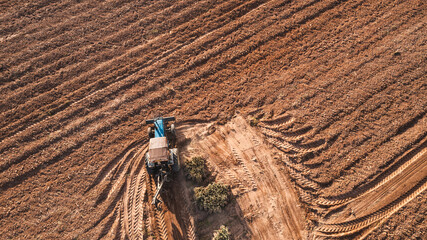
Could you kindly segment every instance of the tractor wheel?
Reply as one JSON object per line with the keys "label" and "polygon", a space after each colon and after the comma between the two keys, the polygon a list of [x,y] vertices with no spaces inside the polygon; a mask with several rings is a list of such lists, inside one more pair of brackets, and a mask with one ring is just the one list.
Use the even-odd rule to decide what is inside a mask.
{"label": "tractor wheel", "polygon": [[149,138],[153,138],[154,136],[152,127],[148,127],[147,129],[147,133],[149,137]]}
{"label": "tractor wheel", "polygon": [[171,124],[170,129],[171,132],[174,137],[176,137],[175,126],[174,124]]}
{"label": "tractor wheel", "polygon": [[180,164],[179,159],[178,150],[179,149],[175,148],[173,149],[172,150],[172,155],[174,162],[172,166],[172,168],[173,172],[179,172],[180,168]]}
{"label": "tractor wheel", "polygon": [[150,168],[148,165],[148,153],[146,153],[145,158],[145,164],[148,174],[152,175],[155,174],[155,168]]}

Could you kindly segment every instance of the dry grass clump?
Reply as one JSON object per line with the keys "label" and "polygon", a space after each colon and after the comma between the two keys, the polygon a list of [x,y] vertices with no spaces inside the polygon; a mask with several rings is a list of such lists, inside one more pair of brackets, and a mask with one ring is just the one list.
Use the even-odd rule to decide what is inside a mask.
{"label": "dry grass clump", "polygon": [[229,185],[218,183],[212,183],[205,187],[198,187],[194,188],[194,197],[198,206],[202,209],[207,211],[211,213],[214,212],[218,212],[229,202],[230,198],[230,189]]}
{"label": "dry grass clump", "polygon": [[229,231],[229,230],[226,226],[222,225],[221,225],[219,229],[215,231],[214,230],[214,235],[212,239],[213,240],[230,240],[231,238]]}
{"label": "dry grass clump", "polygon": [[203,159],[205,158],[198,156],[200,157],[193,157],[192,159],[185,161],[185,170],[187,178],[191,179],[197,183],[201,183],[207,176],[206,159]]}

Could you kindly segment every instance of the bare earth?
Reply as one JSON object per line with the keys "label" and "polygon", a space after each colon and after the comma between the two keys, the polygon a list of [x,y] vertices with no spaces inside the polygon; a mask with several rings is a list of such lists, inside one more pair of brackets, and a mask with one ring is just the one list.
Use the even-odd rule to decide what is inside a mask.
{"label": "bare earth", "polygon": [[[6,239],[210,239],[214,230],[225,223],[235,239],[425,239],[427,235],[427,77],[427,22],[425,1],[300,0],[296,1],[270,0],[242,0],[212,1],[176,0],[142,1],[37,0],[33,1],[0,1],[0,237]],[[183,171],[170,179],[160,197],[163,201],[157,209],[150,204],[155,190],[155,181],[145,172],[144,157],[148,140],[143,120],[160,115],[175,116],[177,121],[181,161],[199,155],[206,157],[212,180],[231,184],[232,200],[221,213],[208,214],[195,206],[192,196],[193,183],[185,179]]]}

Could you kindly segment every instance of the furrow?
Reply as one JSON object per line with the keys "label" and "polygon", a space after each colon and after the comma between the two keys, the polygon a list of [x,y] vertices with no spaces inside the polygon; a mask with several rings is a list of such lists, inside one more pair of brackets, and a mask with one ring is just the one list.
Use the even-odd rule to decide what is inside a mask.
{"label": "furrow", "polygon": [[[33,30],[27,33],[20,32],[15,36],[13,40],[3,51],[13,53],[7,60],[10,61],[10,65],[15,66],[20,64],[24,61],[31,59],[37,56],[41,53],[46,53],[56,48],[61,47],[69,42],[71,36],[74,36],[76,27],[84,23],[90,30],[96,22],[100,23],[100,17],[105,12],[110,13],[112,9],[108,9],[113,7],[117,10],[127,10],[119,5],[123,4],[126,6],[127,4],[136,4],[128,1],[121,1],[113,6],[111,1],[105,1],[99,4],[88,1],[88,2],[76,4],[65,10],[61,15],[65,15],[70,16],[64,21],[60,21],[55,24],[46,24],[48,29],[42,29],[43,25],[38,22],[35,25],[38,31]],[[32,49],[33,45],[31,44],[23,44],[30,40],[39,44],[39,48]],[[86,6],[87,11],[78,11]],[[22,53],[23,57],[15,56]],[[20,37],[25,39],[14,39]],[[80,38],[77,35],[76,40]],[[15,50],[19,48],[19,52]]]}
{"label": "furrow", "polygon": [[[320,198],[317,200],[317,204],[327,206],[339,205],[353,201],[379,188],[401,174],[410,167],[412,167],[408,170],[415,169],[422,164],[425,163],[426,159],[419,159],[427,153],[427,148],[425,148],[417,154],[394,171],[371,188],[363,192],[356,194],[350,192],[349,197],[344,197],[340,199],[332,200],[333,199]],[[413,172],[409,171],[409,175]]]}
{"label": "furrow", "polygon": [[[89,94],[91,95],[84,97],[87,98],[85,97],[90,97],[92,94]],[[78,102],[73,103],[76,104]],[[97,92],[92,93],[94,94],[95,93]],[[81,100],[83,100],[82,98]],[[72,105],[73,105],[73,104],[72,103]]]}
{"label": "furrow", "polygon": [[[315,15],[319,14],[330,9],[334,6],[334,3],[327,3],[321,10],[313,15],[311,15],[307,17],[302,18],[302,20],[297,22],[298,23],[303,23]],[[242,56],[248,53],[248,51],[244,50],[246,51],[235,53],[232,57],[220,62],[219,64],[222,68],[223,67],[226,61],[233,61],[233,60]],[[255,43],[254,46],[257,47],[261,45],[266,43],[269,40],[274,37],[286,32],[286,30],[282,30],[281,32],[273,32],[273,34],[268,37],[267,41],[266,40],[262,40]],[[174,73],[173,72],[172,77],[176,77],[181,71],[177,72],[179,73]],[[193,79],[189,81],[184,83],[185,84],[190,84],[192,80],[193,81],[194,81],[194,77]],[[213,74],[209,71],[207,71],[203,74]],[[196,62],[195,62],[189,65],[198,65],[196,60]],[[159,80],[159,83],[162,83],[162,80]],[[159,84],[157,83],[152,83],[155,84]],[[204,59],[203,62],[205,62]],[[186,71],[188,70],[187,68]]]}
{"label": "furrow", "polygon": [[[75,102],[69,106],[74,105],[81,102],[89,97],[98,93],[103,92],[108,88],[110,88],[114,87],[120,83],[124,84],[123,81],[127,80],[130,75],[126,75],[126,76],[106,87],[97,90],[88,95],[86,95],[82,98]],[[156,58],[151,60],[148,65],[143,63],[143,67],[139,67],[131,72],[132,75],[134,73],[145,67],[150,66],[151,63],[155,63],[159,60],[165,57],[171,58],[173,56],[169,56],[169,54],[164,54],[160,59],[156,59]],[[129,81],[125,83],[125,84],[119,87],[119,90],[124,90],[124,88],[128,88],[129,87],[135,83],[135,80],[134,80],[130,82]],[[36,124],[40,124],[37,122],[32,125],[28,126],[27,126],[19,131],[9,136],[10,137],[11,137],[24,130]],[[143,46],[149,46],[159,41],[157,40],[160,40],[156,38],[151,41],[150,41],[146,44]],[[152,71],[157,68],[151,68],[148,72]],[[47,119],[51,117],[45,117],[45,118],[40,121],[43,121]],[[195,50],[200,48],[198,46],[194,46]],[[138,51],[142,50],[139,46],[137,49]],[[222,35],[218,35],[220,36],[215,36],[218,38]],[[166,35],[162,35],[163,38]],[[13,130],[13,128],[11,129],[7,129],[9,130]],[[176,49],[178,49],[182,47],[182,46],[178,48]],[[202,39],[204,38],[200,38],[198,39]],[[138,62],[135,64],[139,64]],[[28,121],[28,118],[27,120],[24,121]],[[223,34],[225,33],[220,33]],[[69,98],[71,97],[66,97]]]}
{"label": "furrow", "polygon": [[[114,24],[121,27],[119,31],[112,31],[111,24],[97,30],[92,29],[91,36],[94,36],[93,43],[87,45],[77,51],[71,51],[75,48],[81,45],[81,42],[92,41],[85,35],[79,37],[73,38],[71,42],[61,39],[57,40],[58,44],[51,40],[48,43],[55,46],[48,50],[44,47],[43,55],[33,58],[30,56],[25,55],[30,62],[24,62],[30,69],[25,69],[20,65],[15,67],[22,70],[25,75],[20,78],[17,74],[13,74],[15,81],[0,88],[0,93],[4,94],[13,90],[17,96],[13,96],[9,99],[5,99],[6,103],[10,101],[17,104],[23,104],[18,102],[19,96],[31,89],[31,97],[35,97],[60,85],[63,81],[59,82],[48,79],[52,77],[51,73],[54,72],[54,77],[63,79],[76,78],[76,74],[82,74],[81,69],[89,68],[88,62],[92,63],[93,67],[100,63],[98,57],[102,54],[108,58],[125,51],[126,47],[115,47],[111,48],[111,43],[122,41],[123,36],[131,36],[135,29],[143,25],[148,27],[158,17],[168,14],[176,8],[181,9],[179,4],[162,10],[159,12],[153,12],[140,19],[128,15],[130,19],[122,18],[124,25],[119,22]],[[173,18],[182,12],[178,12],[169,17]],[[102,26],[95,18],[93,22],[100,26]],[[110,15],[120,14],[120,9]],[[184,6],[188,6],[188,1],[184,1]],[[83,64],[77,59],[85,59]],[[122,8],[128,9],[127,4]],[[74,73],[71,77],[68,72]],[[27,96],[25,100],[32,99]],[[108,16],[106,21],[112,17]],[[36,67],[40,64],[40,68]]]}
{"label": "furrow", "polygon": [[414,198],[424,191],[427,187],[427,178],[425,178],[414,187],[414,188],[397,199],[391,203],[372,214],[351,221],[339,223],[322,223],[316,230],[317,232],[330,233],[345,233],[338,236],[347,235],[346,233],[352,233],[359,230],[364,228],[379,220],[390,217],[394,213],[404,206]]}
{"label": "furrow", "polygon": [[[30,24],[27,22],[32,21],[31,15],[36,16],[45,17],[48,12],[42,11],[49,7],[55,11],[59,11],[67,7],[71,4],[71,1],[40,1],[41,3],[36,4],[33,0],[31,5],[26,5],[25,7],[14,5],[15,9],[6,12],[0,16],[0,23],[9,23],[9,25],[1,25],[0,32],[1,36],[11,32],[16,34],[6,37],[5,41],[14,39],[20,35],[15,33],[25,33],[33,32],[37,29],[41,29],[39,25],[34,28],[30,28],[30,30],[27,30],[28,26],[32,26],[35,24]],[[49,2],[51,4],[45,4]],[[14,20],[16,21],[11,21],[11,19]]]}

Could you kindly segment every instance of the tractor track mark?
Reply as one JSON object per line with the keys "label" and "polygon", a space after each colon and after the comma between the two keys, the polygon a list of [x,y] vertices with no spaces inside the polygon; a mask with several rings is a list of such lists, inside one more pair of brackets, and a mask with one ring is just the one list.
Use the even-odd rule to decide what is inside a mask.
{"label": "tractor track mark", "polygon": [[259,123],[265,124],[272,128],[279,128],[283,125],[281,124],[290,124],[294,122],[295,120],[296,119],[292,116],[284,113],[272,119],[261,119]]}
{"label": "tractor track mark", "polygon": [[311,189],[311,191],[318,192],[321,188],[320,186],[310,179],[302,174],[298,172],[294,169],[293,168],[288,166],[288,171],[291,177],[292,178],[297,182],[295,183],[301,187],[299,188],[306,189]]}
{"label": "tractor track mark", "polygon": [[135,203],[133,208],[133,212],[135,212],[135,216],[133,220],[133,224],[134,230],[136,234],[136,239],[142,239],[144,234],[143,233],[142,229],[143,217],[143,199],[142,199],[145,194],[146,190],[146,172],[144,166],[144,158],[142,154],[139,158],[138,162],[139,172],[137,178],[137,182],[135,196]]}
{"label": "tractor track mark", "polygon": [[[147,195],[146,181],[146,174],[144,166],[143,156],[147,150],[146,146],[140,145],[138,151],[136,146],[127,151],[120,162],[116,162],[116,166],[110,170],[109,174],[101,174],[107,176],[100,182],[107,181],[108,176],[119,175],[114,177],[115,181],[112,186],[108,186],[103,191],[109,194],[104,200],[98,200],[97,206],[103,201],[107,203],[108,206],[101,217],[91,229],[100,224],[102,229],[99,238],[103,237],[107,234],[109,236],[113,235],[117,238],[142,239],[144,235],[143,231],[142,224],[146,224],[147,218],[144,214],[144,200]],[[121,190],[119,194],[114,194],[119,186]],[[110,219],[104,224],[102,224],[106,218]],[[96,178],[94,183],[99,182]],[[110,213],[108,209],[113,209]],[[126,168],[122,167],[126,164]]]}
{"label": "tractor track mark", "polygon": [[285,153],[289,152],[291,150],[295,152],[302,153],[309,153],[316,152],[322,150],[327,146],[326,141],[322,140],[324,139],[313,141],[312,143],[314,144],[308,144],[302,145],[288,142],[278,138],[272,137],[267,137],[267,141],[274,145],[274,146],[280,150]]}
{"label": "tractor track mark", "polygon": [[[110,183],[107,186],[103,188],[103,193],[107,193],[107,197],[105,199],[99,198],[98,197],[97,204],[97,205],[101,203],[103,200],[106,201],[111,198],[118,188],[123,188],[123,184],[128,185],[126,184],[130,184],[131,179],[129,179],[125,176],[128,174],[132,171],[132,165],[134,164],[134,160],[135,148],[134,148],[125,155],[119,163],[112,173],[111,178],[107,181],[111,181],[111,179],[112,179],[116,180]],[[101,198],[102,196],[104,194],[101,194]],[[125,190],[128,189],[127,187]]]}
{"label": "tractor track mark", "polygon": [[86,193],[99,184],[107,178],[111,178],[113,174],[113,172],[117,172],[117,167],[123,165],[123,159],[133,151],[138,146],[145,146],[148,142],[147,138],[142,140],[139,140],[133,141],[125,147],[123,151],[110,161],[100,170],[92,184],[85,190],[85,194]]}
{"label": "tractor track mark", "polygon": [[236,190],[236,194],[237,196],[242,195],[246,193],[250,192],[250,191],[245,184],[241,181],[235,176],[234,171],[232,173],[231,169],[228,169],[224,171],[224,172],[227,177],[232,180],[231,184],[232,188],[234,186]]}
{"label": "tractor track mark", "polygon": [[[425,164],[426,159],[420,161],[420,158],[424,156],[427,152],[427,148],[424,148],[418,153],[413,157],[406,162],[402,164],[402,165],[378,182],[375,180],[372,182],[377,182],[373,187],[369,188],[365,191],[361,192],[350,192],[346,194],[340,199],[334,200],[332,196],[331,199],[324,198],[320,198],[315,202],[319,205],[326,206],[332,206],[345,204],[360,198],[373,191],[379,188],[390,181],[394,179],[404,172],[405,170],[409,170],[409,174],[411,174],[413,169],[415,169],[422,164]],[[383,176],[389,172],[389,170],[395,168],[392,166],[385,170],[382,174]],[[381,176],[378,177],[381,178]]]}
{"label": "tractor track mark", "polygon": [[316,228],[316,231],[322,233],[329,233],[336,236],[344,236],[358,231],[382,219],[390,217],[394,213],[404,206],[414,198],[424,191],[427,187],[427,178],[422,179],[417,185],[394,201],[377,211],[368,215],[356,219],[351,221],[338,223],[320,223],[321,225]]}
{"label": "tractor track mark", "polygon": [[[195,227],[193,220],[192,218],[191,220],[191,215],[189,209],[190,209],[190,205],[189,205],[187,200],[186,199],[185,204],[183,209],[183,213],[185,225],[187,225],[186,230],[186,236],[188,240],[196,240],[198,239],[196,234]],[[183,192],[183,197],[185,193],[186,192]]]}
{"label": "tractor track mark", "polygon": [[98,239],[100,239],[106,236],[114,234],[113,232],[118,226],[120,218],[121,209],[122,205],[122,201],[119,201],[112,212],[111,211],[111,216],[107,217],[108,220],[107,221],[102,227],[97,238]]}
{"label": "tractor track mark", "polygon": [[[165,220],[165,213],[167,210],[166,205],[164,204],[160,193],[158,196],[160,207],[151,206],[152,222],[152,224],[154,224],[153,228],[156,236],[160,239],[168,239],[168,231]],[[150,204],[156,190],[156,185],[155,181],[151,176],[149,179],[151,190],[151,196],[152,194],[149,205]]]}
{"label": "tractor track mark", "polygon": [[[393,78],[394,80],[392,81],[393,85],[395,84],[399,84],[397,80],[402,78],[402,77],[412,73],[421,70],[422,72],[422,69],[418,68],[415,66],[410,66],[406,69],[402,69],[401,71],[397,72],[395,77]],[[352,107],[351,111],[339,117],[339,119],[336,119],[332,121],[333,117],[327,119],[329,119],[330,120],[324,122],[328,122],[329,127],[333,125],[332,124],[340,119],[345,118],[344,117],[352,114],[358,112],[358,110],[365,102],[365,100],[368,101],[367,99],[362,99],[364,98],[358,97],[361,99],[359,103],[353,108]],[[368,98],[370,99],[374,97],[373,95],[379,94],[384,91],[390,87],[391,87],[391,84],[385,84],[382,80],[380,84],[373,83],[375,82],[370,83],[371,85],[375,85],[375,89],[376,87],[382,84],[383,86],[378,89],[374,90],[370,90],[374,92],[373,94],[368,94]],[[342,176],[348,167],[355,164],[355,162],[349,162],[348,165],[340,170],[342,172],[336,177]],[[382,144],[392,137],[392,135],[383,136],[383,140],[379,143]],[[364,151],[363,154],[366,154],[366,152],[372,152],[377,146],[373,146],[368,150]],[[422,112],[418,114],[416,114],[417,116],[425,114]],[[344,156],[337,156],[338,160]],[[332,180],[328,180],[327,182],[333,181],[333,178]],[[389,127],[394,129],[394,127],[390,125],[391,126]],[[340,127],[336,130],[341,130]],[[421,71],[420,76],[423,74]],[[392,132],[388,131],[386,131],[391,133],[392,134]],[[335,161],[335,159],[331,160]]]}
{"label": "tractor track mark", "polygon": [[260,130],[263,134],[267,136],[272,137],[283,139],[287,141],[297,141],[301,140],[305,138],[309,138],[310,136],[310,132],[313,128],[311,126],[299,128],[300,129],[289,131],[281,131],[275,128],[270,128],[261,126]]}
{"label": "tractor track mark", "polygon": [[[339,174],[329,180],[325,181],[325,183],[330,182],[336,181],[336,179],[340,178],[344,176],[345,176],[346,172],[350,171],[350,167],[354,167],[359,161],[373,152],[385,143],[389,142],[389,140],[399,136],[403,134],[404,132],[399,133],[395,127],[393,127],[390,123],[390,131],[385,131],[389,133],[387,135],[383,135],[377,139],[375,144],[373,146],[372,142],[369,147],[364,149],[364,152],[360,153],[357,157],[354,158],[355,160],[347,163],[347,164],[340,169],[339,170]],[[399,128],[406,125],[409,122],[413,121],[413,119],[418,119],[422,118],[425,114],[424,110],[420,113],[416,114],[413,114],[416,116],[411,116],[411,120],[408,121],[404,123],[399,123]],[[419,125],[413,127],[420,128],[422,124],[420,123]],[[342,159],[343,156],[337,156],[338,159]],[[334,161],[334,159],[331,160]]]}
{"label": "tractor track mark", "polygon": [[249,181],[251,185],[251,189],[249,190],[255,191],[259,188],[258,187],[255,180],[253,176],[246,165],[242,158],[235,148],[232,147],[231,150],[234,157],[236,159],[240,166],[242,166],[244,173],[249,180]]}

